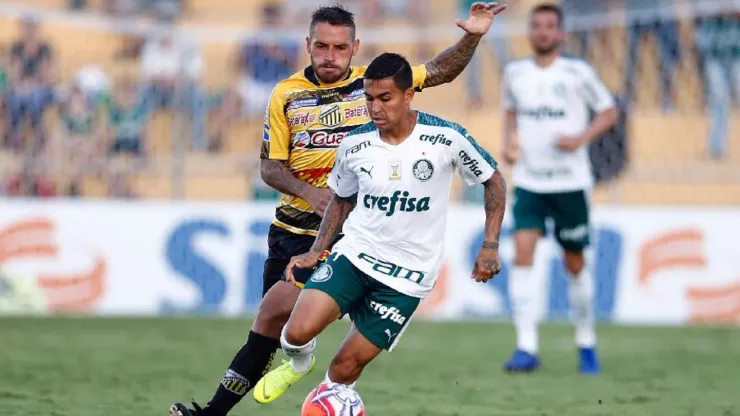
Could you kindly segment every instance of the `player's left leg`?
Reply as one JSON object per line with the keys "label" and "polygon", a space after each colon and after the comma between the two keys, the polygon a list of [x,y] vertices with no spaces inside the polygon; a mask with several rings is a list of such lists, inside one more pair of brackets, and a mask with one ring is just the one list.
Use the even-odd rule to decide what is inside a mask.
{"label": "player's left leg", "polygon": [[597,374],[600,370],[600,366],[596,351],[596,340],[594,310],[594,286],[593,277],[585,263],[584,251],[590,243],[589,232],[589,214],[588,197],[585,191],[564,192],[554,196],[553,213],[555,224],[556,239],[564,250],[564,258],[565,268],[569,278],[569,299],[571,311],[571,316],[575,326],[575,341],[579,351],[579,371],[588,374]]}
{"label": "player's left leg", "polygon": [[380,354],[382,349],[366,338],[353,324],[340,349],[333,359],[326,374],[325,381],[330,382],[344,384],[353,388],[367,364]]}
{"label": "player's left leg", "polygon": [[371,361],[384,349],[390,351],[394,349],[408,325],[421,300],[401,293],[375,280],[365,274],[362,278],[371,290],[361,303],[355,306],[349,314],[354,324],[328,369],[326,380],[347,385],[353,387],[366,365]]}

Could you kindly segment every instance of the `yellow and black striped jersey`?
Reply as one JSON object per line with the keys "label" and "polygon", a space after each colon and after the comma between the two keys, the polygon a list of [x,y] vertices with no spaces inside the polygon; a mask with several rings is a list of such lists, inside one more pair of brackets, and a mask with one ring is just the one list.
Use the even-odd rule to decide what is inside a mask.
{"label": "yellow and black striped jersey", "polygon": [[[344,136],[358,126],[370,121],[365,99],[363,77],[367,67],[353,67],[345,79],[332,84],[321,84],[310,66],[305,69],[278,83],[273,91],[266,111],[261,154],[261,159],[284,160],[295,177],[314,186],[323,188],[327,186],[327,178],[334,164],[337,150]],[[304,199],[283,194],[276,210],[274,224],[296,234],[316,235],[321,219]],[[413,86],[420,91],[426,78],[426,68],[422,65],[413,67]]]}

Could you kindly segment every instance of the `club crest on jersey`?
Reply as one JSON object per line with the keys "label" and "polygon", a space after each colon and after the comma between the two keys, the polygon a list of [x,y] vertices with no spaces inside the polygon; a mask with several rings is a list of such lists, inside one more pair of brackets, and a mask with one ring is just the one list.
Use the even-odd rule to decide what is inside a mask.
{"label": "club crest on jersey", "polygon": [[322,108],[319,115],[319,122],[323,125],[327,127],[333,127],[337,126],[343,122],[344,118],[341,110],[339,105],[335,104],[328,107]]}
{"label": "club crest on jersey", "polygon": [[401,161],[399,160],[393,160],[389,162],[389,180],[401,180]]}
{"label": "club crest on jersey", "polygon": [[414,164],[412,168],[412,173],[419,181],[424,182],[428,181],[432,177],[434,170],[432,163],[427,159],[418,159]]}
{"label": "club crest on jersey", "polygon": [[313,282],[319,283],[327,281],[332,277],[333,273],[333,269],[331,265],[327,264],[323,264],[314,272],[311,278]]}

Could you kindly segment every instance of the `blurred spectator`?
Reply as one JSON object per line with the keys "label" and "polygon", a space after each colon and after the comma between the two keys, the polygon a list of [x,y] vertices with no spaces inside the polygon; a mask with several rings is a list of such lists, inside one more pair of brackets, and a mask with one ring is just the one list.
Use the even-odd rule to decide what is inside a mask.
{"label": "blurred spectator", "polygon": [[108,184],[109,196],[117,198],[134,198],[135,195],[131,186],[131,178],[134,172],[142,167],[146,160],[146,146],[147,142],[146,131],[151,113],[146,101],[141,95],[134,79],[124,78],[115,83],[113,93],[105,104],[107,128],[106,138],[110,146],[109,151],[111,158],[106,174]]}
{"label": "blurred spectator", "polygon": [[142,53],[141,62],[145,85],[146,97],[152,108],[168,108],[187,109],[192,122],[192,140],[197,150],[204,150],[206,146],[205,136],[206,106],[199,84],[199,79],[203,71],[203,60],[198,46],[192,38],[185,33],[178,31],[171,17],[162,20],[163,26],[148,38]]}
{"label": "blurred spectator", "polygon": [[110,79],[100,66],[94,64],[81,67],[74,75],[74,85],[78,86],[88,97],[98,103],[110,90]]}
{"label": "blurred spectator", "polygon": [[144,98],[139,92],[135,80],[127,77],[117,82],[114,88],[113,93],[104,104],[106,115],[106,140],[111,154],[126,154],[136,157],[144,158],[146,146],[146,131],[150,116],[150,111]]}
{"label": "blurred spectator", "polygon": [[589,52],[594,32],[596,28],[596,22],[595,17],[605,12],[606,2],[603,0],[562,0],[562,6],[565,17],[564,21],[568,31],[568,45],[569,49],[582,59],[588,59]]}
{"label": "blurred spectator", "polygon": [[[385,27],[383,20],[389,18],[402,19],[409,23],[408,27],[418,29],[421,40],[417,46],[416,60],[424,62],[433,57],[433,48],[431,42],[426,41],[432,17],[430,1],[426,0],[345,0],[344,3],[351,7],[361,18],[361,23],[367,27],[376,29]],[[361,49],[362,53],[367,60],[371,60],[380,53],[375,43],[365,43]]]}
{"label": "blurred spectator", "polygon": [[68,0],[67,5],[67,7],[71,10],[84,10],[87,8],[88,4],[87,0]]}
{"label": "blurred spectator", "polygon": [[7,92],[8,84],[9,80],[7,52],[3,45],[0,45],[0,143],[6,143],[6,104],[5,99]]}
{"label": "blurred spectator", "polygon": [[262,11],[262,19],[259,38],[246,39],[239,47],[235,55],[235,64],[239,77],[238,84],[232,89],[228,90],[218,108],[212,124],[211,137],[211,150],[218,150],[222,146],[224,130],[240,116],[248,118],[263,116],[273,88],[279,81],[292,75],[297,69],[299,57],[300,45],[296,39],[281,34],[281,29],[285,29],[285,20],[284,11],[280,5],[267,3]]}
{"label": "blurred spectator", "polygon": [[104,127],[94,100],[90,99],[79,86],[74,86],[63,102],[59,106],[59,122],[51,138],[48,148],[49,159],[52,163],[54,176],[66,178],[66,194],[70,196],[79,196],[82,178],[85,174],[100,173],[104,162]]}
{"label": "blurred spectator", "polygon": [[42,170],[43,160],[28,154],[23,154],[21,170],[18,174],[11,175],[7,183],[6,194],[13,197],[52,197],[56,196],[56,187],[52,177],[42,174]]}
{"label": "blurred spectator", "polygon": [[[508,9],[505,13],[499,14],[496,18],[487,35],[485,40],[496,60],[497,69],[501,72],[510,59],[510,55],[506,27],[508,21],[505,16],[513,14],[512,10]],[[481,52],[477,52],[472,58],[466,70],[466,81],[468,92],[469,108],[480,108],[484,105],[483,96],[483,87],[480,76],[481,68]],[[461,19],[466,19],[469,14],[471,6],[478,0],[459,0],[459,15]]]}
{"label": "blurred spectator", "polygon": [[640,49],[643,38],[646,34],[651,34],[655,37],[659,47],[662,84],[662,106],[665,111],[673,108],[673,84],[672,79],[676,65],[681,55],[678,25],[673,0],[626,0],[628,32],[628,47],[627,68],[625,74],[625,95],[628,103],[632,102],[636,77],[636,72]]}
{"label": "blurred spectator", "polygon": [[130,16],[142,13],[148,13],[156,16],[163,15],[179,16],[182,12],[184,7],[184,0],[105,0],[103,7],[109,13],[119,17],[126,16]]}
{"label": "blurred spectator", "polygon": [[721,158],[725,154],[732,94],[734,90],[736,102],[740,101],[740,12],[727,12],[703,19],[696,32],[696,41],[699,52],[703,58],[705,82],[708,94],[708,102],[712,118],[709,137],[709,148],[711,156],[715,158]]}
{"label": "blurred spectator", "polygon": [[10,120],[9,142],[11,148],[17,151],[23,150],[24,142],[23,125],[27,116],[30,120],[34,139],[31,150],[35,152],[41,148],[43,141],[43,115],[46,108],[53,103],[54,93],[52,85],[52,69],[53,59],[51,46],[45,41],[41,39],[39,31],[39,22],[33,17],[25,17],[20,24],[21,35],[19,39],[13,43],[11,48],[10,83],[7,98],[8,113]]}

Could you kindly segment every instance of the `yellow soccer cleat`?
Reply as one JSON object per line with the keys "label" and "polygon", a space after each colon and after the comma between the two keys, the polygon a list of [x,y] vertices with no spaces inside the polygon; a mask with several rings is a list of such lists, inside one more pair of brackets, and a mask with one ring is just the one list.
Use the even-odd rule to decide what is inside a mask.
{"label": "yellow soccer cleat", "polygon": [[300,373],[294,370],[289,361],[283,361],[283,364],[265,375],[255,386],[253,390],[253,396],[256,401],[263,404],[269,403],[277,399],[281,396],[294,384],[313,371],[317,362],[312,355],[309,369],[304,373]]}

